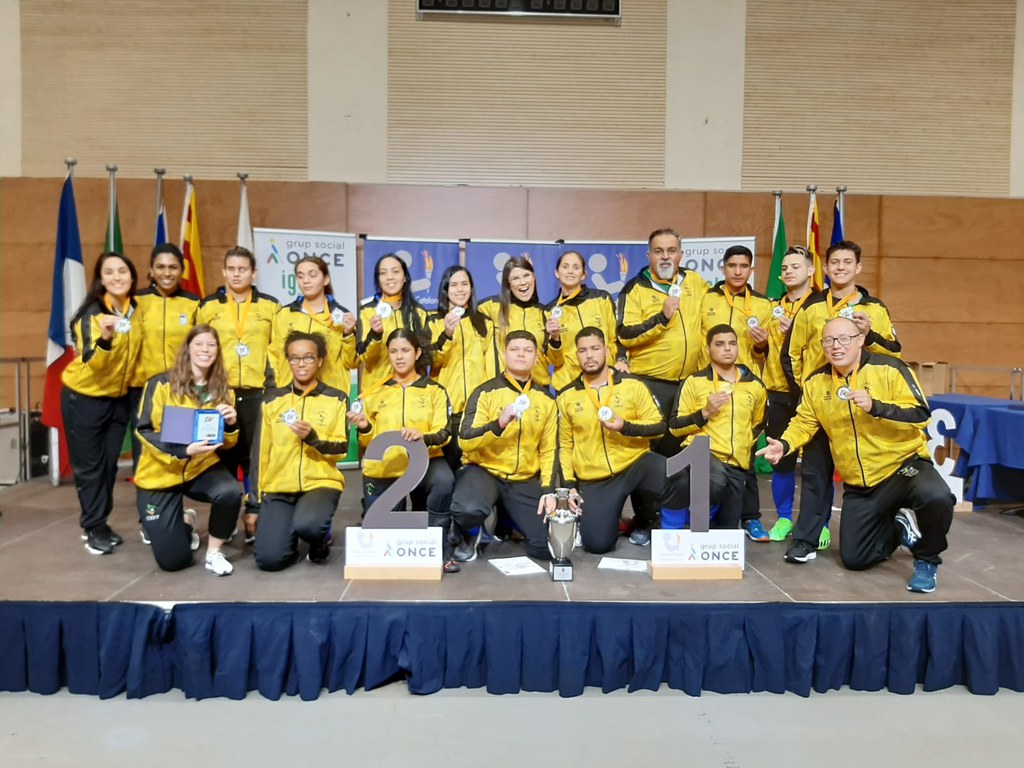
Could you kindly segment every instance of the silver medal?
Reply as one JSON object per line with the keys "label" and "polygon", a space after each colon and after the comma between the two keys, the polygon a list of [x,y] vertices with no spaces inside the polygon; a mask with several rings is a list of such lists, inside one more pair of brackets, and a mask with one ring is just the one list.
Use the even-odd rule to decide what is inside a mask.
{"label": "silver medal", "polygon": [[515,400],[513,404],[514,409],[520,414],[526,411],[531,406],[530,398],[525,394],[520,394]]}
{"label": "silver medal", "polygon": [[132,326],[131,322],[128,318],[122,317],[117,322],[115,326],[115,332],[121,334],[126,334],[130,332]]}
{"label": "silver medal", "polygon": [[564,313],[564,309],[559,306],[553,307],[550,314],[553,319],[559,320],[563,317]]}
{"label": "silver medal", "polygon": [[786,313],[784,308],[781,306],[777,306],[773,308],[772,313],[773,317],[780,318],[784,317]]}
{"label": "silver medal", "polygon": [[681,288],[678,284],[673,284],[668,290],[668,295],[671,297],[677,298],[681,296]]}
{"label": "silver medal", "polygon": [[331,314],[331,319],[333,324],[338,325],[343,324],[344,320],[344,311],[340,308],[335,308]]}
{"label": "silver medal", "polygon": [[283,414],[282,419],[285,424],[290,426],[295,423],[298,419],[298,414],[295,409],[291,409]]}
{"label": "silver medal", "polygon": [[733,390],[733,383],[722,381],[719,387],[719,391],[722,392],[731,394]]}
{"label": "silver medal", "polygon": [[844,401],[849,400],[852,396],[852,391],[848,386],[843,386],[838,389],[837,394],[840,400]]}
{"label": "silver medal", "polygon": [[236,346],[236,352],[239,357],[244,357],[248,356],[250,351],[247,345],[242,342],[238,342]]}
{"label": "silver medal", "polygon": [[602,422],[606,423],[612,421],[615,415],[612,409],[607,406],[602,406],[598,411],[598,419]]}
{"label": "silver medal", "polygon": [[450,312],[454,315],[460,318],[464,316],[465,312],[465,308],[460,306],[455,306],[450,309]]}
{"label": "silver medal", "polygon": [[357,399],[351,405],[350,409],[352,413],[359,414],[363,413],[364,407],[362,401]]}
{"label": "silver medal", "polygon": [[376,315],[382,319],[388,319],[393,313],[393,308],[387,301],[381,301],[376,306],[375,311]]}
{"label": "silver medal", "polygon": [[751,328],[755,328],[759,327],[759,323],[757,317],[752,316],[747,319],[747,325]]}
{"label": "silver medal", "polygon": [[840,317],[852,320],[854,316],[854,310],[850,307],[843,307],[839,312],[839,317]]}

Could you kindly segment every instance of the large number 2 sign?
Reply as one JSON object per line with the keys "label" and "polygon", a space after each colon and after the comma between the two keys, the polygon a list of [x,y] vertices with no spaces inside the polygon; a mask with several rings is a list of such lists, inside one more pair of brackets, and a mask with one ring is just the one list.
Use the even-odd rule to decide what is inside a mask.
{"label": "large number 2 sign", "polygon": [[428,524],[428,513],[424,511],[396,512],[394,510],[421,482],[427,471],[429,460],[428,449],[421,440],[409,442],[404,440],[399,431],[389,431],[381,434],[371,441],[364,453],[365,460],[383,460],[387,448],[397,447],[406,451],[409,459],[405,473],[395,480],[381,495],[376,498],[367,510],[362,525],[363,529],[425,529]]}
{"label": "large number 2 sign", "polygon": [[945,447],[946,436],[938,431],[940,426],[944,429],[946,434],[954,433],[957,427],[955,418],[951,412],[945,409],[940,408],[932,411],[931,419],[927,428],[928,441],[927,449],[935,465],[937,471],[946,483],[955,497],[958,505],[963,503],[963,480],[952,475],[956,463],[947,457],[940,463],[936,451],[941,447]]}
{"label": "large number 2 sign", "polygon": [[684,450],[666,460],[666,476],[670,478],[689,468],[690,472],[690,531],[705,534],[710,528],[710,506],[709,493],[710,471],[710,438],[705,435],[696,435]]}

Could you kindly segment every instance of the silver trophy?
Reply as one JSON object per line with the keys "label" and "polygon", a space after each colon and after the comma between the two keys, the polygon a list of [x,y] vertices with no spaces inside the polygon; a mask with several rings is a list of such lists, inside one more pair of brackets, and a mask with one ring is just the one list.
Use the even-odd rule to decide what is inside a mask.
{"label": "silver trophy", "polygon": [[553,581],[573,581],[573,565],[569,557],[576,543],[579,519],[582,509],[582,498],[572,489],[558,488],[541,499],[548,529],[548,548],[553,560],[549,565],[549,571]]}

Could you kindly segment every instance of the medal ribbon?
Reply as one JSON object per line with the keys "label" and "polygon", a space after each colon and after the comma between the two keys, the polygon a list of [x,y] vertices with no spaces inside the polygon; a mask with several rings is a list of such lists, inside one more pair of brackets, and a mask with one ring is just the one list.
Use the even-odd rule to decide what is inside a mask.
{"label": "medal ribbon", "polygon": [[829,313],[830,319],[834,319],[839,316],[839,311],[845,306],[849,304],[854,297],[859,297],[860,295],[858,291],[854,291],[854,292],[846,296],[837,304],[833,305],[833,298],[831,292],[826,293],[826,301]]}
{"label": "medal ribbon", "polygon": [[[307,387],[297,396],[299,401],[303,399],[319,384],[319,380],[315,380]],[[296,398],[294,385],[293,384],[292,392],[292,396],[293,404],[297,404],[301,409],[301,403],[295,403],[295,398]]]}
{"label": "medal ribbon", "polygon": [[[812,292],[809,288],[800,299],[794,302],[789,300],[787,296],[783,296],[780,303],[788,318],[792,319],[802,306],[810,295]],[[787,302],[789,302],[789,306],[787,308]]]}
{"label": "medal ribbon", "polygon": [[252,290],[250,289],[245,301],[241,303],[242,307],[238,308],[239,302],[235,302],[236,306],[236,318],[234,322],[236,330],[236,334],[239,342],[242,342],[246,321],[251,308],[252,298]]}
{"label": "medal ribbon", "polygon": [[[713,379],[713,383],[715,386],[715,392],[719,391],[718,385],[720,381],[722,381],[731,386],[729,387],[734,387],[739,381],[734,382],[723,379],[719,376],[718,371],[712,366]],[[729,393],[731,395],[731,388]]]}
{"label": "medal ribbon", "polygon": [[748,287],[744,287],[744,295],[745,299],[743,308],[736,306],[733,295],[727,286],[723,286],[723,294],[727,302],[732,310],[738,311],[748,318],[752,315],[751,306],[752,296]]}
{"label": "medal ribbon", "polygon": [[[859,360],[858,365],[846,378],[847,384],[852,392],[857,390],[859,367]],[[838,391],[843,385],[840,380],[840,378],[837,374],[833,366],[831,372],[833,382],[837,396],[838,396]]]}
{"label": "medal ribbon", "polygon": [[577,287],[577,289],[567,296],[560,296],[557,301],[557,306],[561,306],[561,305],[570,301],[574,298],[581,292],[582,285]]}
{"label": "medal ribbon", "polygon": [[599,411],[601,407],[609,406],[614,390],[614,381],[611,373],[609,370],[607,384],[600,388],[606,390],[605,396],[599,399],[596,388],[592,387],[588,382],[584,382],[584,388],[589,398],[594,405],[595,409]]}
{"label": "medal ribbon", "polygon": [[665,281],[660,279],[652,272],[648,268],[647,272],[652,284],[656,289],[668,295],[670,289],[674,286],[681,287],[681,281],[678,273],[672,281]]}
{"label": "medal ribbon", "polygon": [[110,313],[126,318],[132,317],[133,310],[130,297],[126,299],[123,305],[120,309],[113,307],[110,295],[104,295],[104,305]]}
{"label": "medal ribbon", "polygon": [[520,385],[516,379],[508,374],[506,370],[505,375],[506,380],[521,394],[525,394],[530,391],[532,384],[532,378],[527,380],[526,385]]}
{"label": "medal ribbon", "polygon": [[357,394],[356,400],[365,400],[365,398],[384,387],[392,378],[389,376],[379,381],[373,386],[367,390]]}
{"label": "medal ribbon", "polygon": [[[319,312],[314,312],[309,304],[308,300],[304,300],[302,305],[303,311],[307,313],[313,320],[329,330],[333,329],[333,324],[331,318],[329,300],[325,295],[324,300],[324,308]],[[319,316],[326,315],[326,322]]]}

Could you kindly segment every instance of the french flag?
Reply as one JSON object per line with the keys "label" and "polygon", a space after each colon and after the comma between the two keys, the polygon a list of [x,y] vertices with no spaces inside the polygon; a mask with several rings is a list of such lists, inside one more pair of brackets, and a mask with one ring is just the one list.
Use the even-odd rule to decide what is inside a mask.
{"label": "french flag", "polygon": [[75,351],[70,333],[70,319],[84,300],[86,292],[85,274],[72,178],[69,173],[62,190],[58,218],[47,351],[47,368],[41,422],[59,433],[60,475],[70,474],[70,465],[64,433],[61,406],[62,372],[74,358]]}

